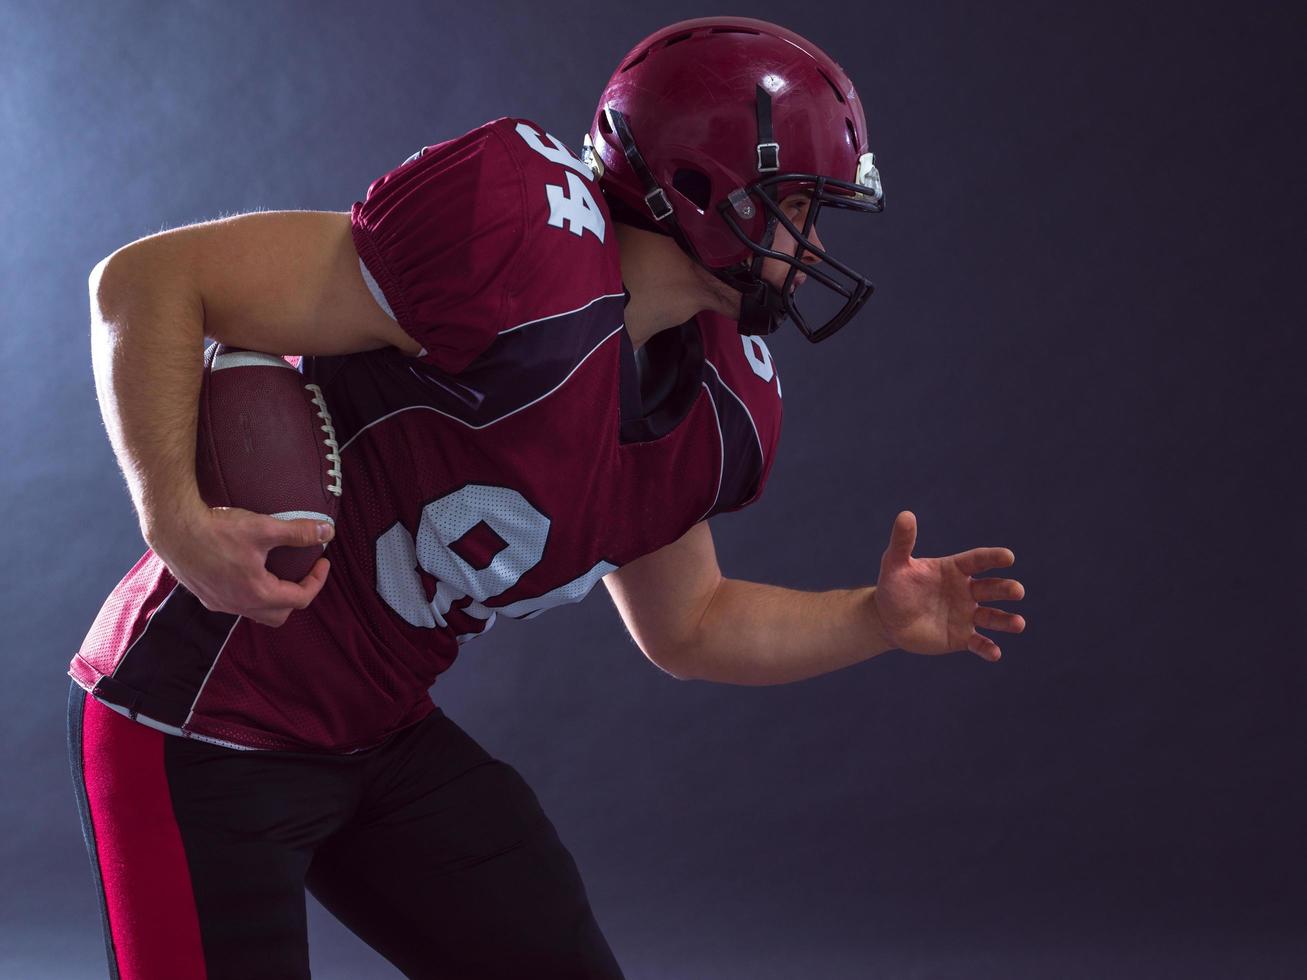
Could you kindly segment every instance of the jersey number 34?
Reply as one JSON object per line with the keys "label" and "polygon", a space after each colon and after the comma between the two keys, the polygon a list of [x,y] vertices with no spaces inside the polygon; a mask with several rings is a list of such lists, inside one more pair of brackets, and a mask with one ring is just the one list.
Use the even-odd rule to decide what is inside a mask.
{"label": "jersey number 34", "polygon": [[587,231],[591,232],[603,243],[607,227],[602,212],[587,185],[593,182],[595,176],[588,166],[571,154],[561,141],[547,133],[539,133],[525,122],[517,123],[516,131],[530,148],[548,160],[567,168],[562,174],[566,181],[566,186],[546,183],[545,190],[550,208],[548,223],[551,227],[565,228],[580,238]]}

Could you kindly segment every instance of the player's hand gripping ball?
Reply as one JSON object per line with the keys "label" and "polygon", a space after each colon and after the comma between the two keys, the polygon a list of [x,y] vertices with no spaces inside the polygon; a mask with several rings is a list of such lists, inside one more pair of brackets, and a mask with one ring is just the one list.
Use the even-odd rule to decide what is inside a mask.
{"label": "player's hand gripping ball", "polygon": [[[197,428],[197,478],[201,495],[209,507],[234,507],[287,520],[312,519],[335,525],[342,490],[339,448],[329,412],[319,386],[308,383],[287,360],[274,355],[213,344],[206,349]],[[265,567],[279,578],[297,582],[306,577],[326,545],[272,548]]]}

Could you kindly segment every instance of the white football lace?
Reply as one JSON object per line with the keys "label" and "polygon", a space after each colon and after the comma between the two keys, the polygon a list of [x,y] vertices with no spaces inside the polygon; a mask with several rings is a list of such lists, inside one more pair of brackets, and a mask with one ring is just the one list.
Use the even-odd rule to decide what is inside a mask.
{"label": "white football lace", "polygon": [[325,433],[323,441],[328,448],[326,458],[332,464],[328,471],[328,476],[334,478],[334,483],[326,487],[327,491],[337,496],[342,496],[342,482],[340,449],[330,415],[327,408],[323,394],[319,386],[315,384],[308,384],[304,387],[313,394],[312,402],[318,407],[318,416],[323,422],[319,429]]}

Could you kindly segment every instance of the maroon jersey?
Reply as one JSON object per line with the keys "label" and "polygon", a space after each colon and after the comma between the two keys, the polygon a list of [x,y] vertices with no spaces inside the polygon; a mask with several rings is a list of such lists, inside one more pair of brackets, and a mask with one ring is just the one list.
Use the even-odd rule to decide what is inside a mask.
{"label": "maroon jersey", "polygon": [[424,347],[416,358],[392,348],[338,357],[303,357],[299,369],[323,390],[341,447],[343,491],[336,535],[327,549],[332,571],[316,600],[277,628],[207,609],[148,551],[109,596],[68,673],[102,702],[152,727],[241,748],[352,752],[375,744],[433,710],[429,689],[464,643],[492,627],[500,615],[526,620],[553,606],[581,600],[603,575],[682,536],[696,522],[757,500],[770,471],[781,425],[780,381],[762,338],[740,336],[734,322],[710,313],[658,334],[635,352],[624,324],[624,291],[612,221],[591,173],[568,149],[527,121],[504,118],[422,151],[372,184],[352,210],[353,235],[365,280],[384,309]]}

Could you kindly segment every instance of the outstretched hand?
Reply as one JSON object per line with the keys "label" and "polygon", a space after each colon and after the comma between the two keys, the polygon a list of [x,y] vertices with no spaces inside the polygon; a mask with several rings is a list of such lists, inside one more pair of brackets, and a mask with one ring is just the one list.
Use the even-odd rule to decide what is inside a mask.
{"label": "outstretched hand", "polygon": [[899,512],[892,529],[890,542],[883,556],[874,598],[885,637],[893,646],[911,653],[932,655],[968,650],[991,662],[999,660],[1002,652],[994,641],[976,631],[981,628],[1019,634],[1025,628],[1024,617],[978,604],[982,602],[1018,600],[1024,597],[1025,589],[1017,580],[997,578],[976,579],[972,577],[989,569],[1008,567],[1016,560],[1011,550],[997,547],[979,548],[943,558],[913,558],[911,553],[916,541],[917,521],[910,511]]}

